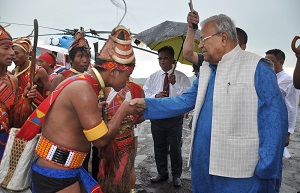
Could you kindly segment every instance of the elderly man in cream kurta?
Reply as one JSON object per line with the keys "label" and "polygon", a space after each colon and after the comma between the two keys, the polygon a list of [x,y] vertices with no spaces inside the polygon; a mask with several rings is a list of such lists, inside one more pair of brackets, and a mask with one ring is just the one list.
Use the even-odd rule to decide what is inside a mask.
{"label": "elderly man in cream kurta", "polygon": [[187,92],[175,97],[158,99],[135,99],[131,101],[131,105],[136,105],[137,108],[143,109],[145,119],[166,118],[185,113],[195,108],[192,129],[192,136],[190,157],[193,193],[257,193],[279,192],[277,181],[281,176],[282,156],[288,126],[287,119],[287,110],[276,79],[271,63],[257,55],[243,50],[239,47],[234,22],[227,16],[222,14],[208,18],[201,23],[201,36],[199,47],[202,51],[205,61],[200,68],[200,74]]}

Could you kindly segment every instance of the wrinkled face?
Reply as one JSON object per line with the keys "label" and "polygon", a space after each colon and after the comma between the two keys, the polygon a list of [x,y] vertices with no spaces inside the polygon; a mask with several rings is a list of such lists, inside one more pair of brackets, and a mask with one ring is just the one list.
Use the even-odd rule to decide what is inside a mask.
{"label": "wrinkled face", "polygon": [[13,50],[14,50],[16,56],[14,60],[15,65],[17,66],[21,66],[23,65],[28,61],[29,57],[29,53],[25,52],[23,49],[18,46],[13,46]]}
{"label": "wrinkled face", "polygon": [[1,45],[0,48],[0,66],[6,67],[11,65],[13,60],[14,60],[15,56],[15,53],[12,47],[12,45]]}
{"label": "wrinkled face", "polygon": [[174,59],[168,51],[161,51],[158,56],[159,64],[162,70],[165,72],[169,71],[172,67],[172,64],[174,64]]}
{"label": "wrinkled face", "polygon": [[112,86],[114,90],[118,92],[119,91],[126,86],[126,84],[133,71],[127,71],[129,70],[122,71],[116,70],[112,73],[114,73],[114,80]]}
{"label": "wrinkled face", "polygon": [[221,59],[223,55],[222,52],[223,48],[222,41],[222,34],[224,33],[218,33],[215,28],[215,23],[213,22],[208,22],[202,27],[201,32],[202,36],[200,38],[200,42],[198,47],[202,50],[202,53],[205,61],[210,62],[208,63],[217,65],[218,63]]}
{"label": "wrinkled face", "polygon": [[73,68],[78,71],[83,73],[85,70],[86,72],[90,64],[90,56],[86,53],[83,51],[77,51],[76,53],[73,61],[71,61],[72,65],[72,69]]}

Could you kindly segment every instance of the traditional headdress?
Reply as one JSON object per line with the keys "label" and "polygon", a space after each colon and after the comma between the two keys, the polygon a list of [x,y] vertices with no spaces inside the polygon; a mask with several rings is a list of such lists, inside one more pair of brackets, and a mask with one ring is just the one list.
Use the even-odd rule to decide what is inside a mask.
{"label": "traditional headdress", "polygon": [[68,50],[70,53],[74,48],[81,47],[85,48],[89,50],[90,50],[90,48],[88,42],[84,37],[84,32],[82,31],[77,31],[75,35],[75,38],[71,44]]}
{"label": "traditional headdress", "polygon": [[43,60],[49,64],[51,64],[53,66],[57,65],[56,64],[55,58],[49,53],[47,52],[44,53],[39,56],[39,59]]}
{"label": "traditional headdress", "polygon": [[3,45],[12,45],[12,38],[10,34],[0,25],[0,46]]}
{"label": "traditional headdress", "polygon": [[102,68],[108,69],[112,69],[116,68],[123,71],[126,70],[133,70],[135,65],[135,56],[132,47],[131,43],[132,41],[131,39],[129,30],[123,26],[116,26],[118,27],[114,28],[109,38],[101,50],[97,58],[104,62],[96,65]]}
{"label": "traditional headdress", "polygon": [[17,46],[23,49],[24,51],[29,53],[31,49],[32,45],[30,39],[27,37],[20,37],[22,38],[18,38],[18,39],[13,41],[13,45],[16,46]]}

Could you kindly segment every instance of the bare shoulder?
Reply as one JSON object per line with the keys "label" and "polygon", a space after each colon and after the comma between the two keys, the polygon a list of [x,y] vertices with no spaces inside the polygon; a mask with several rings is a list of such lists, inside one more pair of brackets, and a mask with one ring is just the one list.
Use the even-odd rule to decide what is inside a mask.
{"label": "bare shoulder", "polygon": [[[84,80],[77,80],[73,82],[72,82],[68,85],[66,89],[70,91],[71,92],[81,95],[86,95],[93,94],[93,96],[95,95],[95,91],[94,91],[92,86],[88,81]],[[88,92],[91,91],[92,91],[92,93]]]}
{"label": "bare shoulder", "polygon": [[[79,121],[83,129],[88,129],[92,128],[101,122],[101,112],[98,108],[98,93],[95,92],[92,86],[88,81],[84,80],[78,80],[71,83],[64,88],[61,94],[63,95],[60,98],[60,104],[70,111],[74,113],[78,117],[78,121]],[[74,115],[73,118],[74,120]]]}
{"label": "bare shoulder", "polygon": [[57,74],[54,78],[52,82],[51,83],[51,87],[50,91],[53,92],[51,91],[55,90],[56,87],[64,80],[65,80],[65,77],[61,74]]}
{"label": "bare shoulder", "polygon": [[48,78],[48,74],[47,71],[43,68],[39,68],[37,72],[37,74],[39,74],[41,76],[47,76]]}
{"label": "bare shoulder", "polygon": [[59,74],[54,78],[55,79],[52,81],[57,83],[57,85],[66,79],[67,79],[63,74]]}
{"label": "bare shoulder", "polygon": [[77,80],[67,85],[63,92],[69,99],[73,104],[75,107],[82,108],[86,108],[93,105],[97,106],[97,96],[92,86],[88,81],[84,80]]}

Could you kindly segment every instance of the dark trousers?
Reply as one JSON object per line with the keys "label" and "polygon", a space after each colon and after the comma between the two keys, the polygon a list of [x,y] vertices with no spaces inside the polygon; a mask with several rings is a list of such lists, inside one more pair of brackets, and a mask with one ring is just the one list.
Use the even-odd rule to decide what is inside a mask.
{"label": "dark trousers", "polygon": [[181,143],[183,123],[183,119],[182,116],[175,117],[166,119],[161,119],[151,120],[151,130],[154,142],[154,147],[155,159],[158,173],[163,176],[168,175],[168,143],[170,146],[171,170],[173,176],[180,177],[182,172],[182,162]]}

